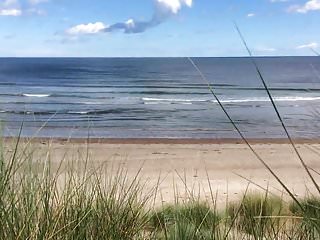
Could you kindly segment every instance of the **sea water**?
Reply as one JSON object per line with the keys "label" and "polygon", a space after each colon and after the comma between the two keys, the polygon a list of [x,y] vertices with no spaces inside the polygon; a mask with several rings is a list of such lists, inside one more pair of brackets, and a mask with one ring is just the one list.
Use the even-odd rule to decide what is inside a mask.
{"label": "sea water", "polygon": [[[23,121],[22,136],[77,138],[95,137],[94,138],[237,138],[238,134],[228,120],[208,88],[209,83],[232,118],[247,138],[284,138],[285,134],[277,117],[273,107],[250,58],[192,58],[207,80],[203,79],[187,58],[0,58],[0,118],[2,122],[2,134],[6,136],[16,136]],[[275,101],[281,115],[291,135],[296,138],[319,138],[320,108],[320,57],[268,57],[255,59]]]}

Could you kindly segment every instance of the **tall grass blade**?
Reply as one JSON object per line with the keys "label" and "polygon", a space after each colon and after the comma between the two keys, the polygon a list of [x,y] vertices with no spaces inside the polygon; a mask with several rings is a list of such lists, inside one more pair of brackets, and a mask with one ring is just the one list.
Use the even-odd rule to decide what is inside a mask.
{"label": "tall grass blade", "polygon": [[[248,182],[264,191],[264,192],[268,192],[270,194],[274,196],[278,196],[278,195],[273,193],[268,189],[256,183],[250,179],[243,176],[239,174],[234,172],[234,174]],[[275,189],[281,193],[283,192],[279,189],[277,188],[273,188]]]}
{"label": "tall grass blade", "polygon": [[254,155],[275,178],[290,196],[297,204],[297,205],[302,207],[297,199],[284,183],[281,180],[271,168],[262,158],[252,146],[239,128],[230,115],[218,97],[213,86],[206,78],[200,69],[193,60],[189,57],[187,58],[197,71],[201,77],[204,82],[206,82],[207,85],[211,93],[226,116],[229,121],[237,132],[242,140],[248,147],[250,150]]}
{"label": "tall grass blade", "polygon": [[22,122],[20,127],[18,135],[13,152],[13,154],[9,162],[9,166],[6,168],[5,168],[3,173],[0,173],[1,177],[4,176],[4,179],[1,179],[0,194],[2,195],[11,177],[15,174],[16,170],[15,168],[14,170],[15,164],[18,160],[17,156],[18,154],[18,150],[21,138],[24,122]]}
{"label": "tall grass blade", "polygon": [[254,66],[257,73],[269,98],[278,118],[287,137],[290,143],[293,148],[295,153],[298,157],[303,167],[311,180],[319,193],[320,193],[320,188],[316,181],[309,170],[309,169],[302,157],[295,144],[284,122],[280,113],[274,100],[267,84],[263,76],[257,63],[254,58],[252,53],[249,47],[237,24],[235,22],[235,27],[250,57],[251,61]]}

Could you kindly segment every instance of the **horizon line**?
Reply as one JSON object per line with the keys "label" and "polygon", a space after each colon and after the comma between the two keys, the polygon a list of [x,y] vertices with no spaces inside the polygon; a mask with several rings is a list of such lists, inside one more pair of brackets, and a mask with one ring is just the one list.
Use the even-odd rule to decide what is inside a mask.
{"label": "horizon line", "polygon": [[[99,59],[97,58],[106,59],[106,58],[113,59],[129,58],[136,59],[140,59],[165,58],[252,58],[249,56],[158,56],[160,57],[154,56],[145,56],[147,57],[141,56],[137,57],[129,56],[114,56],[116,57],[108,56],[77,56],[79,57],[71,56],[2,56],[0,59],[10,59],[25,58],[23,59],[31,58],[35,59],[36,58],[43,58],[43,59],[47,58],[68,59],[72,59],[78,58],[76,59],[83,58],[94,58]],[[268,55],[262,56],[264,55],[260,55],[258,56],[252,56],[255,58],[276,58],[297,57],[318,57],[320,56],[312,55],[274,55],[272,56]]]}

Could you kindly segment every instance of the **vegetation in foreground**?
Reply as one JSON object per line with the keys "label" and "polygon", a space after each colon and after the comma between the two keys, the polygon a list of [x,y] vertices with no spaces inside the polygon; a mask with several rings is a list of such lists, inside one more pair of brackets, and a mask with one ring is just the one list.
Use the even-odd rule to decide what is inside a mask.
{"label": "vegetation in foreground", "polygon": [[228,203],[226,209],[216,209],[215,200],[205,202],[194,196],[187,200],[173,204],[155,208],[152,203],[155,198],[157,185],[147,193],[144,189],[146,184],[137,176],[129,178],[124,169],[117,169],[106,178],[102,176],[101,171],[84,168],[84,171],[77,171],[74,165],[63,168],[61,163],[57,171],[52,171],[49,157],[39,162],[35,162],[28,147],[20,148],[18,142],[12,151],[5,151],[1,147],[0,164],[0,239],[133,239],[227,239],[320,239],[320,198],[312,197],[288,203],[281,198],[266,193],[246,193],[238,202]]}

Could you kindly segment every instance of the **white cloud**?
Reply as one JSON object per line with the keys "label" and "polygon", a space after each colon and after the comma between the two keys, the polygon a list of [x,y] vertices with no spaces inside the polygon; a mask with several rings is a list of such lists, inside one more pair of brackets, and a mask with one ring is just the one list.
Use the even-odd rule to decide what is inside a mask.
{"label": "white cloud", "polygon": [[246,15],[248,16],[246,17],[251,18],[256,16],[256,14],[254,13],[250,13]]}
{"label": "white cloud", "polygon": [[174,15],[178,14],[182,7],[186,6],[188,7],[192,7],[193,0],[154,0],[154,12],[151,19],[146,21],[138,21],[134,19],[130,19],[126,21],[122,22],[118,22],[113,24],[109,26],[105,26],[102,22],[83,24],[78,25],[66,30],[65,32],[70,35],[91,34],[95,34],[103,32],[108,33],[108,32],[121,31],[127,34],[135,34],[144,32],[151,28],[156,27],[164,22]]}
{"label": "white cloud", "polygon": [[18,16],[22,15],[22,10],[20,8],[18,0],[4,0],[2,3],[0,0],[0,16]]}
{"label": "white cloud", "polygon": [[104,23],[100,22],[98,22],[94,23],[82,24],[74,26],[66,30],[66,33],[70,35],[90,34],[95,34],[100,32],[107,27]]}
{"label": "white cloud", "polygon": [[156,0],[156,3],[161,7],[166,8],[174,14],[177,14],[184,4],[185,5],[191,8],[193,0]]}
{"label": "white cloud", "polygon": [[174,15],[178,14],[181,9],[185,6],[188,7],[192,7],[193,0],[154,0],[155,8],[154,6],[154,11],[153,15],[151,19],[146,21],[138,21],[131,19],[125,22],[119,22],[111,25],[103,31],[105,32],[122,31],[127,34],[133,34],[145,32],[147,30],[156,27],[164,22]]}
{"label": "white cloud", "polygon": [[126,21],[126,25],[127,24],[129,28],[134,28],[135,26],[135,21],[132,19],[130,19]]}
{"label": "white cloud", "polygon": [[25,15],[44,15],[47,13],[43,10],[38,8],[36,8],[33,6],[43,2],[47,2],[50,0],[28,0],[27,3],[29,4],[22,4],[22,8],[19,0],[4,0],[2,1],[0,0],[0,16],[16,16],[14,17]]}
{"label": "white cloud", "polygon": [[309,0],[303,5],[293,5],[288,8],[288,12],[306,13],[310,11],[315,11],[319,10],[320,12],[320,0]]}
{"label": "white cloud", "polygon": [[22,11],[19,9],[0,9],[0,16],[20,16],[22,15]]}
{"label": "white cloud", "polygon": [[301,45],[296,47],[296,49],[300,49],[311,48],[311,49],[316,48],[320,45],[319,44],[315,42],[312,42],[312,43]]}

